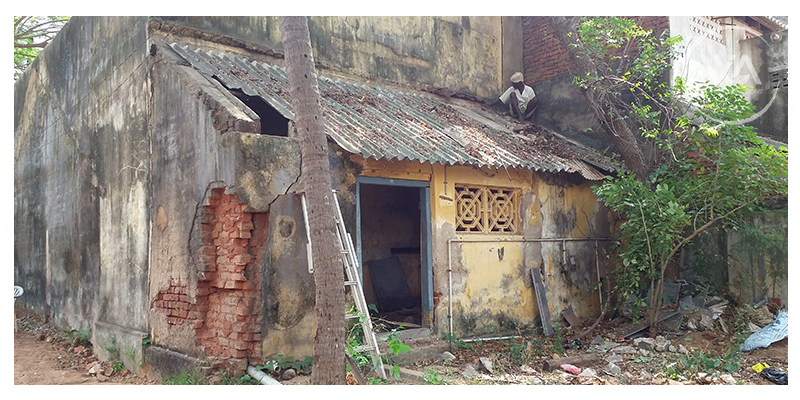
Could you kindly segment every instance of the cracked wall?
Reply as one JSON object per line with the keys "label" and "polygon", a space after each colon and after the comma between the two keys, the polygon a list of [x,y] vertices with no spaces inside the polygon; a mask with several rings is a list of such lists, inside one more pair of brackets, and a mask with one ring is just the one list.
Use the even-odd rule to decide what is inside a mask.
{"label": "cracked wall", "polygon": [[[261,120],[217,82],[210,81],[191,68],[182,67],[167,48],[158,47],[159,62],[153,73],[156,91],[154,109],[163,110],[154,116],[153,177],[152,201],[155,208],[151,241],[151,272],[150,281],[152,344],[189,356],[211,366],[226,366],[242,372],[248,363],[261,363],[264,320],[264,300],[268,295],[261,285],[271,282],[262,278],[271,268],[270,251],[273,219],[280,219],[280,213],[272,213],[273,205],[295,188],[300,175],[300,157],[298,143],[294,137],[279,137],[259,134]],[[241,132],[230,127],[249,127],[252,131]]]}
{"label": "cracked wall", "polygon": [[[47,316],[60,328],[77,330],[90,328],[96,354],[102,354],[111,343],[141,346],[141,340],[149,329],[148,264],[149,200],[150,93],[147,19],[142,17],[73,17],[14,85],[14,283],[24,288],[26,294],[15,303]],[[127,368],[136,371],[136,360],[124,359]]]}

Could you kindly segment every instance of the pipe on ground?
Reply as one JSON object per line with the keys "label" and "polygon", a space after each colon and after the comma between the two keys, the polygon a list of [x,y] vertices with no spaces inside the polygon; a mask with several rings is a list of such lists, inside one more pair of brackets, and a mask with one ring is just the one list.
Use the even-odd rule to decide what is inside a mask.
{"label": "pipe on ground", "polygon": [[262,371],[257,370],[251,365],[247,365],[247,373],[252,377],[257,380],[264,385],[283,385],[273,378]]}

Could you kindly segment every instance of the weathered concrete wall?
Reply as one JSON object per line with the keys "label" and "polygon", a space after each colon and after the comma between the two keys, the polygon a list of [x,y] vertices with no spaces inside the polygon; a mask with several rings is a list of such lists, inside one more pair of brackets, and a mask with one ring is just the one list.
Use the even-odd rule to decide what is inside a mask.
{"label": "weathered concrete wall", "polygon": [[749,92],[751,102],[756,108],[757,118],[750,123],[761,135],[788,144],[788,86],[784,86],[783,80],[788,76],[788,53],[789,31],[781,31],[773,34],[745,40],[740,43],[740,51],[743,59],[748,59],[752,61],[753,68],[758,76],[758,84],[754,85]]}
{"label": "weathered concrete wall", "polygon": [[[529,16],[522,18],[521,25],[523,40],[523,70],[526,83],[534,89],[540,102],[535,113],[536,122],[548,128],[601,151],[616,151],[611,139],[596,120],[593,110],[577,86],[572,82],[577,66],[553,32],[547,16]],[[643,28],[659,32],[667,27],[668,17],[632,17]],[[504,83],[505,87],[509,86],[507,77]]]}
{"label": "weathered concrete wall", "polygon": [[[428,86],[484,98],[489,98],[500,94],[507,77],[503,78],[503,28],[500,17],[328,17],[309,17],[309,28],[316,61],[319,67],[366,78],[379,78],[419,88]],[[164,21],[213,33],[217,38],[205,35],[208,39],[225,41],[223,37],[233,38],[268,52],[283,54],[278,17],[161,17]]]}
{"label": "weathered concrete wall", "polygon": [[[613,219],[609,210],[599,201],[591,190],[591,186],[597,183],[584,180],[576,175],[558,174],[535,174],[533,186],[533,196],[528,213],[530,226],[534,233],[541,228],[541,238],[567,238],[584,239],[591,238],[606,239],[610,238]],[[603,254],[609,254],[608,248],[611,242],[607,240],[563,241],[555,240],[542,243],[540,252],[542,256],[540,269],[548,291],[547,295],[550,308],[551,316],[556,316],[570,305],[578,318],[586,318],[598,315],[600,311],[599,294],[591,288],[598,280],[598,274],[607,277],[611,267]]]}
{"label": "weathered concrete wall", "polygon": [[[789,288],[788,231],[788,210],[777,210],[762,213],[752,218],[747,227],[739,232],[735,231],[727,232],[726,236],[728,261],[728,284],[731,292],[737,296],[740,301],[751,304],[766,298],[779,298],[782,305],[788,305],[789,301],[788,292]],[[756,230],[778,236],[779,239],[765,243],[752,240],[747,233],[751,230]]]}
{"label": "weathered concrete wall", "polygon": [[[745,30],[730,26],[724,26],[717,29],[716,24],[709,22],[711,28],[700,28],[697,23],[693,23],[693,18],[705,18],[682,16],[678,17],[669,17],[671,37],[680,35],[684,40],[679,45],[683,47],[683,56],[673,61],[670,82],[674,82],[676,77],[682,77],[690,87],[698,87],[707,83],[714,85],[725,86],[736,83],[751,86],[757,83],[751,73],[752,61],[749,57],[743,57],[739,50],[737,43],[745,38]],[[719,36],[719,41],[711,38]],[[720,34],[716,35],[718,30]]]}
{"label": "weathered concrete wall", "polygon": [[148,330],[148,297],[149,167],[148,153],[150,146],[149,130],[150,98],[147,22],[145,18],[73,17],[29,69],[15,84],[15,251],[14,274],[15,284],[23,286],[26,294],[16,302],[51,316],[57,324],[75,329],[92,328],[92,341],[101,349],[113,344],[121,354],[130,347],[141,346],[141,338]]}
{"label": "weathered concrete wall", "polygon": [[[279,305],[285,309],[304,304],[285,294],[294,283],[283,286],[277,276],[289,274],[294,266],[306,270],[304,250],[292,212],[299,212],[299,202],[287,208],[285,204],[300,178],[300,147],[292,134],[288,137],[260,135],[260,118],[223,87],[190,68],[183,67],[169,48],[160,46],[157,66],[152,75],[157,88],[153,108],[165,111],[154,116],[153,181],[153,204],[156,211],[152,241],[152,267],[150,295],[156,302],[151,310],[154,344],[202,359],[228,359],[242,360],[260,358],[266,342],[274,341],[273,326],[292,325],[280,319]],[[170,294],[176,282],[185,286],[185,304],[176,311],[157,300]],[[293,257],[299,248],[304,253],[299,265]]]}

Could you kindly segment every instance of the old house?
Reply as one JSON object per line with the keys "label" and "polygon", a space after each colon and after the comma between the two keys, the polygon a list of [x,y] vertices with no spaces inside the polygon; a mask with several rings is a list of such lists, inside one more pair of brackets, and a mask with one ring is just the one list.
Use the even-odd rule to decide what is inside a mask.
{"label": "old house", "polygon": [[[16,303],[46,316],[67,329],[90,329],[95,351],[107,358],[114,349],[130,370],[144,368],[165,375],[197,365],[242,369],[279,353],[300,357],[311,354],[314,327],[314,282],[309,270],[301,196],[303,183],[276,17],[74,17],[15,85],[14,138],[14,279],[26,292]],[[522,66],[521,19],[496,17],[418,18],[315,17],[310,19],[332,167],[332,182],[359,257],[365,296],[387,320],[418,325],[418,334],[470,337],[541,329],[543,313],[535,297],[531,269],[541,270],[549,316],[571,307],[578,317],[596,317],[601,299],[592,287],[609,272],[604,250],[610,245],[612,218],[589,187],[619,167],[598,152],[551,130],[531,125],[522,130],[507,116],[483,108],[473,100],[497,96],[507,85],[507,77]]]}

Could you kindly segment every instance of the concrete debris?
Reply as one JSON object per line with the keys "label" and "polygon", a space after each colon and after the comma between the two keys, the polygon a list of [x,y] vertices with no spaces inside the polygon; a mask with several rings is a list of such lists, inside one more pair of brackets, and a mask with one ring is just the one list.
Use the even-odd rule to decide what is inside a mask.
{"label": "concrete debris", "polygon": [[452,361],[456,359],[456,358],[453,354],[448,351],[445,351],[440,355],[438,359],[441,360],[447,360]]}
{"label": "concrete debris", "polygon": [[679,303],[679,310],[682,312],[687,313],[692,312],[698,309],[697,305],[695,303],[692,298],[692,296],[687,296],[683,298],[682,298]]}
{"label": "concrete debris", "polygon": [[676,303],[679,296],[681,285],[677,283],[667,280],[665,280],[663,284],[662,304],[667,305]]}
{"label": "concrete debris", "polygon": [[720,379],[724,382],[729,385],[733,385],[737,384],[737,382],[735,378],[729,374],[722,374],[720,377]]}
{"label": "concrete debris", "polygon": [[677,348],[673,345],[671,344],[669,345],[668,346],[668,351],[671,352],[677,352]]}
{"label": "concrete debris", "polygon": [[490,374],[493,374],[493,363],[486,357],[481,357],[479,358],[480,364],[478,364]]}
{"label": "concrete debris", "polygon": [[602,339],[599,335],[590,343],[589,349],[588,347],[587,352],[591,353],[600,354],[604,354],[608,353],[612,349],[621,346],[620,344]]}
{"label": "concrete debris", "polygon": [[530,384],[533,385],[540,385],[544,384],[544,381],[537,377],[531,377],[530,380]]}
{"label": "concrete debris", "polygon": [[98,381],[103,382],[107,382],[111,379],[110,378],[102,374],[97,376]]}
{"label": "concrete debris", "polygon": [[297,375],[296,371],[295,370],[290,368],[290,369],[285,370],[281,375],[281,380],[290,380],[296,377]]}
{"label": "concrete debris", "polygon": [[638,380],[644,382],[652,380],[652,374],[649,372],[645,370],[641,370],[639,373]]}
{"label": "concrete debris", "polygon": [[701,312],[701,317],[699,323],[704,329],[702,330],[713,330],[715,326],[713,313],[706,309],[702,309]]}
{"label": "concrete debris", "polygon": [[722,320],[724,319],[718,319],[717,321],[719,322],[721,330],[726,334],[730,333],[726,323]]}
{"label": "concrete debris", "polygon": [[523,364],[524,365],[520,366],[520,371],[527,374],[532,374],[536,372],[534,369],[527,365]]}
{"label": "concrete debris", "polygon": [[636,338],[638,339],[634,339],[634,345],[639,348],[649,351],[655,350],[656,342],[654,339],[650,338]]}
{"label": "concrete debris", "polygon": [[480,375],[480,374],[475,368],[473,365],[468,365],[461,373],[462,376],[467,379],[471,379],[476,377]]}
{"label": "concrete debris", "polygon": [[670,341],[662,336],[658,335],[655,339],[655,351],[660,352],[664,352],[668,350],[668,346],[670,346]]}
{"label": "concrete debris", "polygon": [[737,309],[747,320],[751,321],[758,327],[756,331],[761,328],[772,323],[775,317],[769,310],[766,304],[756,308],[747,305],[737,308]]}
{"label": "concrete debris", "polygon": [[624,346],[619,346],[614,348],[610,350],[611,353],[616,354],[634,354],[638,351],[631,346],[623,345]]}
{"label": "concrete debris", "polygon": [[91,375],[102,373],[103,371],[102,365],[98,363],[91,367],[88,372]]}
{"label": "concrete debris", "polygon": [[621,371],[621,368],[613,362],[609,362],[609,364],[605,367],[604,372],[612,376],[616,376],[620,375]]}
{"label": "concrete debris", "polygon": [[619,363],[623,361],[623,357],[619,355],[612,355],[606,358],[606,360],[610,363]]}

